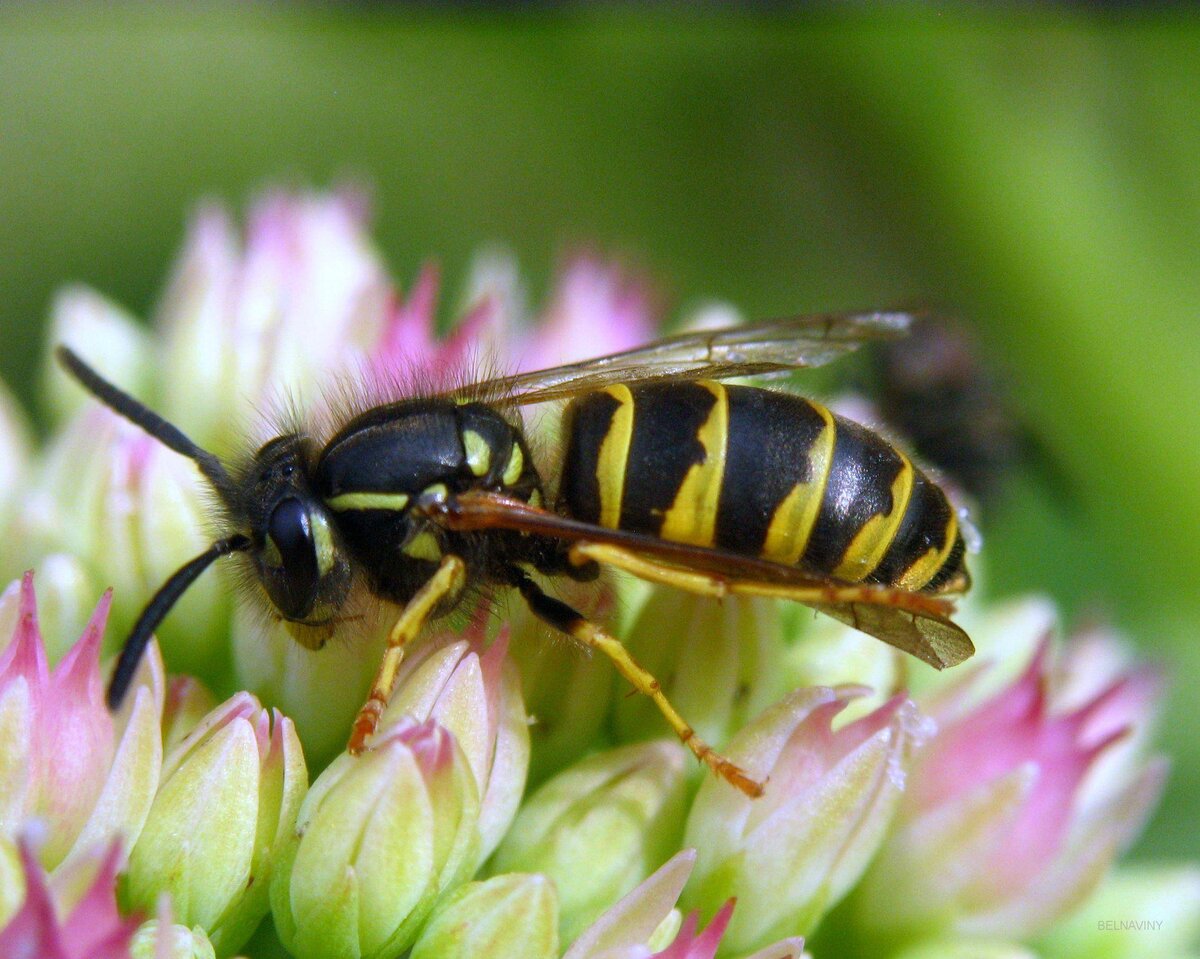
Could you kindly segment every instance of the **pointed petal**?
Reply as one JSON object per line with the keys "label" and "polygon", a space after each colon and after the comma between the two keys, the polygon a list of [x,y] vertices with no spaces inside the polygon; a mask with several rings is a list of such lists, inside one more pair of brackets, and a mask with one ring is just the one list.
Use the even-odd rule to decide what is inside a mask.
{"label": "pointed petal", "polygon": [[696,859],[696,850],[686,849],[674,856],[645,880],[623,897],[575,940],[563,959],[585,959],[615,949],[634,946],[647,941],[674,906],[687,881]]}

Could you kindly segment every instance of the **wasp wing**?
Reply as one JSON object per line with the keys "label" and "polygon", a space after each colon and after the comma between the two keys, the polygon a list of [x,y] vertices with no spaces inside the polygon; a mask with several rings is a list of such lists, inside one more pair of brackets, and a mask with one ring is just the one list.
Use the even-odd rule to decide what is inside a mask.
{"label": "wasp wing", "polygon": [[816,610],[849,626],[874,637],[938,669],[956,665],[973,656],[974,646],[966,632],[942,614],[908,610],[859,602],[849,602],[840,604],[811,604]]}
{"label": "wasp wing", "polygon": [[623,569],[644,579],[711,595],[739,594],[767,596],[798,601],[879,639],[939,669],[958,664],[973,655],[974,647],[966,633],[948,618],[954,606],[944,598],[889,587],[847,583],[818,576],[801,569],[721,550],[668,541],[649,535],[597,526],[530,506],[523,502],[496,493],[473,491],[427,507],[429,518],[451,530],[507,529],[574,542],[581,556]]}
{"label": "wasp wing", "polygon": [[525,405],[559,400],[619,383],[632,384],[671,379],[675,380],[716,379],[767,374],[823,365],[871,340],[890,339],[906,335],[914,315],[907,312],[876,312],[802,315],[713,330],[701,330],[674,335],[628,351],[551,368],[483,381],[470,386],[471,395]]}

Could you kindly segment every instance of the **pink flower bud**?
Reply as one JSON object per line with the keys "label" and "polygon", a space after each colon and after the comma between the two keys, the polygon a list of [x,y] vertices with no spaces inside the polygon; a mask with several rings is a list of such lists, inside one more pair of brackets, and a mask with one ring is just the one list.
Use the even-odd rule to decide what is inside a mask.
{"label": "pink flower bud", "polygon": [[137,917],[122,919],[116,910],[115,882],[122,855],[119,843],[113,842],[102,856],[92,855],[94,876],[75,903],[57,902],[48,883],[48,878],[29,842],[24,840],[20,844],[20,856],[24,874],[25,892],[23,905],[0,932],[0,956],[36,959],[130,959],[129,946],[141,920]]}
{"label": "pink flower bud", "polygon": [[535,333],[529,333],[523,343],[510,346],[511,353],[521,369],[534,370],[629,349],[649,341],[658,325],[652,294],[648,284],[619,265],[588,255],[573,258],[561,273],[551,300]]}
{"label": "pink flower bud", "polygon": [[158,781],[161,753],[160,728],[161,692],[148,687],[143,679],[136,683],[121,714],[113,718],[104,703],[99,651],[110,601],[106,592],[81,638],[51,672],[38,625],[32,575],[27,573],[21,584],[17,622],[10,643],[0,656],[0,739],[6,746],[0,753],[0,831],[13,837],[29,820],[40,819],[46,827],[46,840],[39,853],[44,866],[57,870],[99,844],[109,844],[117,834],[130,844],[140,833]]}
{"label": "pink flower bud", "polygon": [[[1151,686],[1137,673],[1127,673],[1074,699],[1069,709],[1056,708],[1048,680],[1049,643],[1042,642],[1023,674],[982,703],[970,704],[970,678],[942,697],[936,714],[941,729],[917,758],[895,830],[864,883],[860,911],[868,924],[895,937],[949,933],[1008,938],[1028,936],[1042,930],[1082,900],[1103,875],[1110,861],[1137,833],[1160,793],[1165,769],[1160,762],[1140,763],[1085,803],[1085,785],[1098,762],[1147,714],[1155,696]],[[893,892],[902,885],[908,892],[898,899]]]}

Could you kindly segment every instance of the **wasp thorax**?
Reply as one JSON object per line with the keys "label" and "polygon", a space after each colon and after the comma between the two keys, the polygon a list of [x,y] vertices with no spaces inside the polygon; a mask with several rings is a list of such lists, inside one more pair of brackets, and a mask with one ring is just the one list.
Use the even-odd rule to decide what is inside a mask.
{"label": "wasp thorax", "polygon": [[312,489],[301,438],[289,434],[270,441],[256,453],[245,487],[247,494],[243,507],[250,528],[251,556],[263,588],[279,613],[288,621],[319,626],[329,621],[346,597],[350,580],[349,566],[338,547],[336,532],[322,502]]}

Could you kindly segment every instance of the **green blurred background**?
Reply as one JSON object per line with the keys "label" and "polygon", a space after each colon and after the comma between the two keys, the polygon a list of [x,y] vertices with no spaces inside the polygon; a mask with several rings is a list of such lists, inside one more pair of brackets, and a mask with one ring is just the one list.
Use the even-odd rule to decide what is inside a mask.
{"label": "green blurred background", "polygon": [[564,249],[580,243],[629,255],[660,280],[676,305],[726,297],[751,316],[918,301],[946,305],[976,323],[994,360],[1008,371],[1025,414],[1068,478],[1075,506],[1060,508],[1035,477],[1019,477],[1008,506],[982,518],[990,590],[1044,589],[1075,610],[1106,609],[1170,670],[1175,686],[1165,740],[1177,763],[1169,795],[1141,850],[1174,856],[1200,854],[1200,746],[1191,684],[1200,672],[1200,523],[1200,401],[1200,18],[1170,11],[1117,15],[1067,7],[1006,13],[927,8],[885,15],[843,11],[796,15],[620,8],[438,14],[385,8],[263,7],[111,9],[0,7],[0,375],[31,401],[49,297],[65,281],[84,281],[145,316],[165,278],[190,207],[204,194],[241,204],[265,183],[328,184],[348,174],[374,185],[379,246],[404,282],[431,255],[441,259],[452,287],[481,242],[502,241],[516,252],[538,290]]}

